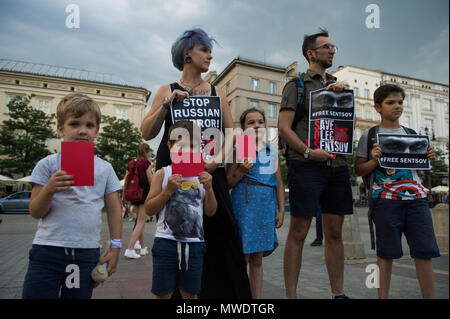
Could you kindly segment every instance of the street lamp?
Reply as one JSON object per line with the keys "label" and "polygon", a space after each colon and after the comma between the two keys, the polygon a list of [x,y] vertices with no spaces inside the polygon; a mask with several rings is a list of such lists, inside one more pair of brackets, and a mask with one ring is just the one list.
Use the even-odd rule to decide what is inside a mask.
{"label": "street lamp", "polygon": [[[428,186],[429,191],[431,191],[432,186],[431,179],[431,174],[430,170],[427,170],[426,173],[427,178]],[[426,135],[429,136],[429,128],[426,126],[424,129]],[[431,140],[433,140],[432,138]]]}

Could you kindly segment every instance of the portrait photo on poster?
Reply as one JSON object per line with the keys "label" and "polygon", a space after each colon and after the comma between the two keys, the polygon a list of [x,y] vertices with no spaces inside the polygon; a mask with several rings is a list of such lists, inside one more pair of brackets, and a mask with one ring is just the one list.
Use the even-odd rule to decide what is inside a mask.
{"label": "portrait photo on poster", "polygon": [[335,92],[325,88],[310,92],[309,115],[309,128],[308,133],[309,145],[313,150],[318,148],[330,151],[337,154],[353,154],[354,112],[354,99],[353,90],[344,90],[341,92]]}
{"label": "portrait photo on poster", "polygon": [[427,170],[431,169],[431,164],[427,157],[427,152],[430,145],[430,141],[429,136],[412,134],[404,135],[381,133],[377,133],[377,143],[381,146],[382,155],[379,159],[380,166],[384,168],[404,169],[421,170]]}

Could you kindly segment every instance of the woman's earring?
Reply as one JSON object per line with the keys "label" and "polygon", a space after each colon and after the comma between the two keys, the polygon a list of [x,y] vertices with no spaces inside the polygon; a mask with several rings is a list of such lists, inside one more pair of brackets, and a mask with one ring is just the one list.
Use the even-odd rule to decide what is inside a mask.
{"label": "woman's earring", "polygon": [[188,56],[185,58],[185,63],[190,64],[192,62],[192,58]]}

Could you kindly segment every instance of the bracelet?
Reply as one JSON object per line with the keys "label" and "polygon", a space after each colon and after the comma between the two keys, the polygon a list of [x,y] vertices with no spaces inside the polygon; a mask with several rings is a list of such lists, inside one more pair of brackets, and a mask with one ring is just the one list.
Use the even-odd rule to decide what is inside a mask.
{"label": "bracelet", "polygon": [[122,243],[121,239],[111,239],[110,244],[111,242],[111,246],[109,247],[114,248],[122,248]]}

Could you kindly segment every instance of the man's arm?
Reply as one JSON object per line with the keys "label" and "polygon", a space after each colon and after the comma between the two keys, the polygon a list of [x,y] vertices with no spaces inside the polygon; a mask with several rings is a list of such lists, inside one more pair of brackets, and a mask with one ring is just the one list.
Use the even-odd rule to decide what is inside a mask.
{"label": "man's arm", "polygon": [[[278,130],[279,134],[284,141],[288,144],[290,148],[296,151],[301,154],[304,154],[307,148],[305,144],[297,135],[291,128],[295,115],[295,111],[291,109],[285,109],[280,112],[279,117],[279,125]],[[314,161],[320,162],[324,162],[329,159],[333,159],[332,152],[321,149],[315,149],[310,151],[309,158]]]}

